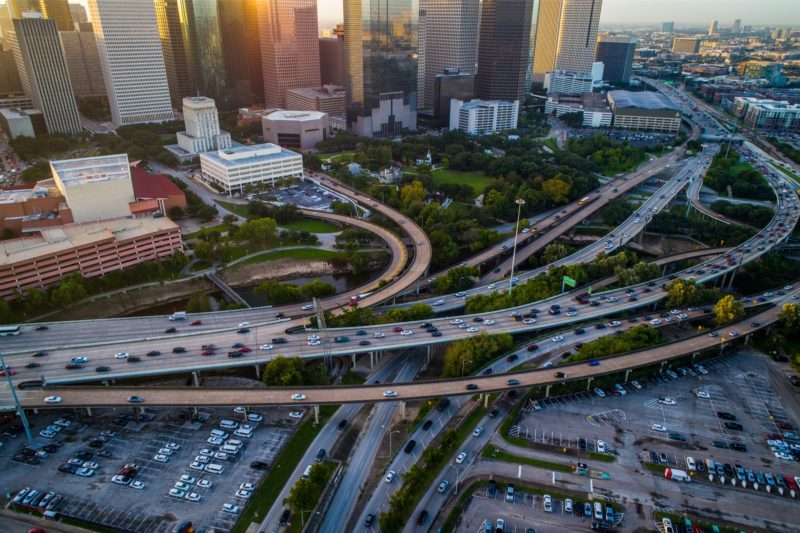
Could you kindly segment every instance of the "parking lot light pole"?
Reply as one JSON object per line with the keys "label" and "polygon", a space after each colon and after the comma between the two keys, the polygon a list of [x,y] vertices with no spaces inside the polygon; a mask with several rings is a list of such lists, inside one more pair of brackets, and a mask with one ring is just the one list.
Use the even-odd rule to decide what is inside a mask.
{"label": "parking lot light pole", "polygon": [[19,416],[20,417],[29,443],[32,443],[33,438],[29,424],[23,408],[20,403],[11,379],[10,372],[6,367],[2,353],[0,355],[0,367],[3,368],[8,386],[12,395],[15,407]]}
{"label": "parking lot light pole", "polygon": [[521,207],[526,201],[520,198],[514,201],[518,206],[518,211],[516,219],[515,232],[512,255],[512,260],[509,283],[509,296],[513,289],[513,279],[514,275],[515,259],[517,244],[519,229],[519,224],[521,211]]}

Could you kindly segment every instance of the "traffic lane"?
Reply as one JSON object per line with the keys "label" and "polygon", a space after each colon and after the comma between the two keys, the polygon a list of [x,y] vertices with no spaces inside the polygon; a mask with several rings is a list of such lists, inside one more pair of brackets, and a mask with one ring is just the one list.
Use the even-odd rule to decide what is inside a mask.
{"label": "traffic lane", "polygon": [[[640,352],[605,358],[596,367],[582,362],[557,368],[566,374],[566,378],[555,378],[552,369],[522,372],[512,375],[518,384],[508,386],[509,375],[476,376],[451,380],[398,384],[390,386],[397,395],[389,397],[383,393],[388,389],[385,385],[371,385],[313,388],[291,387],[278,389],[238,390],[209,388],[197,389],[180,389],[132,387],[97,388],[49,388],[45,390],[20,390],[20,401],[24,407],[46,407],[45,396],[56,395],[63,397],[59,407],[126,405],[130,395],[146,396],[142,405],[172,405],[176,406],[219,405],[230,406],[243,405],[274,405],[344,403],[406,400],[464,394],[464,386],[469,383],[476,383],[480,389],[472,393],[483,393],[551,384],[611,374],[654,364],[685,354],[724,344],[729,331],[736,330],[739,337],[776,322],[781,306],[773,307],[741,322],[718,330],[719,338],[702,335]],[[296,393],[306,395],[303,401],[294,401],[291,396]]]}

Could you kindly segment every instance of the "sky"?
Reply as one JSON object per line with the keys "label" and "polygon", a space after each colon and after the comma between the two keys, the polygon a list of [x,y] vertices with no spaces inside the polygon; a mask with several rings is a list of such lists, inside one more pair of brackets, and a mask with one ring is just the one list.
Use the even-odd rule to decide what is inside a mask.
{"label": "sky", "polygon": [[[718,19],[721,26],[729,26],[735,18],[741,19],[743,24],[755,25],[800,26],[800,0],[604,0],[601,15],[601,24],[630,24],[645,23],[658,24],[663,21],[675,21],[677,25],[692,24],[706,25],[713,19]],[[318,0],[319,29],[327,29],[342,21],[342,0]]]}

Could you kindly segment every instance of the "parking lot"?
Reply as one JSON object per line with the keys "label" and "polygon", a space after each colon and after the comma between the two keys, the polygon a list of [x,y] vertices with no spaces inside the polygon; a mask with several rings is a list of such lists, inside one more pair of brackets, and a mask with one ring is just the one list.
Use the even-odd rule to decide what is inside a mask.
{"label": "parking lot", "polygon": [[[3,493],[14,495],[27,486],[44,494],[52,491],[62,497],[48,509],[60,514],[124,531],[168,532],[181,520],[192,520],[196,530],[230,530],[250,497],[288,439],[299,419],[290,417],[290,409],[274,408],[248,412],[233,412],[228,409],[208,410],[193,418],[186,410],[150,409],[135,416],[127,410],[105,410],[90,417],[76,412],[66,417],[63,411],[35,416],[31,420],[36,441],[26,450],[24,434],[6,440],[0,454],[6,465],[0,477]],[[220,453],[224,444],[211,444],[212,430],[226,432],[223,442],[238,444],[236,452]],[[247,431],[236,433],[232,425],[221,431],[219,422],[228,419],[238,426],[248,425],[253,428],[251,437],[246,437]],[[57,434],[51,438],[40,436],[49,427]],[[32,450],[39,451],[35,459],[25,460]]]}
{"label": "parking lot", "polygon": [[[337,200],[345,200],[334,193],[309,181],[298,180],[290,186],[271,190],[258,196],[263,199],[267,196],[274,197],[277,202],[294,204],[301,208],[306,208],[324,210],[329,209],[332,201]],[[247,198],[255,200],[256,196]]]}
{"label": "parking lot", "polygon": [[624,384],[625,395],[613,395],[606,387],[603,399],[593,390],[529,403],[517,425],[512,428],[514,435],[539,443],[594,451],[598,439],[617,447],[622,444],[624,431],[633,433],[637,452],[659,451],[673,458],[672,465],[685,465],[686,455],[702,460],[709,456],[715,460],[776,470],[785,475],[800,476],[800,462],[779,459],[766,441],[765,435],[775,435],[790,445],[799,441],[791,418],[770,385],[767,363],[763,356],[743,354],[723,356],[702,363],[708,374],[696,372],[660,383],[654,383],[647,379],[639,379],[641,391],[630,384]]}

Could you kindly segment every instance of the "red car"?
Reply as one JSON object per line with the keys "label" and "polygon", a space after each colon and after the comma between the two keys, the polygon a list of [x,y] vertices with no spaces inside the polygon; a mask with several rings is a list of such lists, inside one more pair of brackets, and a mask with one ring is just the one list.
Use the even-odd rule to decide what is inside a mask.
{"label": "red car", "polygon": [[244,346],[238,349],[239,354],[240,353],[247,353],[252,352],[252,349],[250,347]]}
{"label": "red car", "polygon": [[529,351],[534,351],[538,349],[538,345],[536,344],[532,344],[527,347],[528,352]]}
{"label": "red car", "polygon": [[784,476],[784,479],[786,483],[788,488],[791,490],[797,490],[797,486],[793,479],[792,478],[788,476]]}
{"label": "red car", "polygon": [[190,325],[193,326],[197,326],[202,325],[202,321],[200,320],[194,320],[196,321],[192,321]]}
{"label": "red car", "polygon": [[201,355],[205,356],[209,356],[214,355],[215,352],[212,350],[208,349],[201,351]]}
{"label": "red car", "polygon": [[12,376],[16,374],[16,373],[17,372],[12,369],[4,370],[6,369],[0,369],[0,376],[6,376],[6,372],[8,372],[8,375]]}
{"label": "red car", "polygon": [[404,330],[401,327],[397,326],[393,328],[392,331],[396,333],[402,332]]}
{"label": "red car", "polygon": [[777,428],[784,430],[792,430],[795,428],[794,427],[791,423],[787,422],[776,421],[775,424]]}

